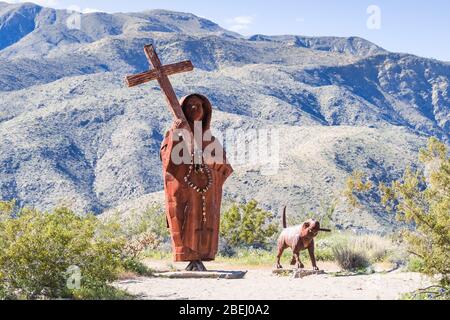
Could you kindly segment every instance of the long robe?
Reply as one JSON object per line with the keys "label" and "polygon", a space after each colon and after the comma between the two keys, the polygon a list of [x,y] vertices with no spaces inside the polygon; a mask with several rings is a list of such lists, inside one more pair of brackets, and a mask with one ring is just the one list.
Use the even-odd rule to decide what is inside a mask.
{"label": "long robe", "polygon": [[[166,134],[161,146],[161,159],[163,163],[163,173],[165,192],[167,220],[171,235],[174,261],[178,262],[185,261],[210,261],[214,260],[218,250],[218,246],[220,219],[220,212],[222,197],[222,186],[233,171],[231,165],[227,163],[225,154],[220,143],[213,138],[209,141],[203,141],[203,150],[213,142],[216,150],[220,149],[223,154],[223,162],[204,159],[205,164],[210,168],[212,175],[212,187],[205,193],[206,217],[203,216],[203,206],[202,195],[188,186],[184,179],[189,172],[189,164],[181,164],[177,165],[172,162],[171,155],[174,148],[179,143],[185,143],[181,141],[174,141],[174,128],[172,127]],[[212,110],[211,104],[206,97],[196,94],[203,102],[204,113],[203,126],[203,133],[210,129]],[[207,177],[201,175],[197,177],[204,185],[208,182]],[[184,103],[192,95],[182,98],[180,103],[183,108]]]}

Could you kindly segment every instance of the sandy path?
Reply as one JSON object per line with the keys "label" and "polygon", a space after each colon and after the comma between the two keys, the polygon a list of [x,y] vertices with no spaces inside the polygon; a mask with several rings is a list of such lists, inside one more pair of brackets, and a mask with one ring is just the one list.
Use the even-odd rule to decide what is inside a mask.
{"label": "sandy path", "polygon": [[[430,285],[430,280],[419,274],[396,271],[390,273],[355,276],[341,276],[337,277],[329,274],[312,276],[301,279],[274,276],[268,268],[249,270],[245,278],[241,280],[185,279],[141,278],[118,281],[115,286],[126,290],[142,299],[156,300],[161,299],[204,300],[268,300],[277,299],[288,300],[351,299],[363,300],[368,299],[378,299],[387,300],[398,299],[400,295]],[[238,270],[246,270],[245,268],[233,269]],[[220,268],[224,270],[234,268]]]}

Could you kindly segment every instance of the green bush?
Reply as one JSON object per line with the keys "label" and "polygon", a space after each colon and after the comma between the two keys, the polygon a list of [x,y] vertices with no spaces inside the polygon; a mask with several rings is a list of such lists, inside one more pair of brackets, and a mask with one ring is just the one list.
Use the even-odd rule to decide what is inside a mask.
{"label": "green bush", "polygon": [[236,247],[243,246],[258,248],[258,249],[265,248],[272,242],[274,235],[276,235],[278,231],[278,225],[272,222],[272,214],[258,207],[258,202],[253,200],[246,204],[234,204],[227,210],[223,214],[221,218],[220,235],[227,245]]}
{"label": "green bush", "polygon": [[140,276],[144,276],[148,277],[153,276],[153,270],[148,267],[142,262],[137,259],[131,258],[124,258],[122,264],[125,272],[131,272]]}
{"label": "green bush", "polygon": [[115,221],[120,220],[121,230],[126,238],[132,238],[136,236],[140,236],[146,233],[149,234],[153,234],[157,241],[164,242],[171,238],[167,224],[166,215],[164,209],[158,205],[153,205],[146,208],[144,211],[140,212],[133,211],[127,214],[113,216],[113,220],[109,221]]}
{"label": "green bush", "polygon": [[427,288],[417,290],[417,291],[411,293],[407,293],[402,296],[401,299],[404,300],[441,300],[446,301],[450,299],[450,295],[448,289],[447,291],[445,287],[439,285],[435,286],[431,286]]}
{"label": "green bush", "polygon": [[81,287],[80,289],[72,291],[72,298],[78,300],[132,300],[135,298],[124,290],[120,290],[108,285],[101,285],[103,286],[89,287]]}
{"label": "green bush", "polygon": [[[420,259],[420,272],[430,276],[436,276],[440,278],[436,297],[450,295],[450,187],[450,159],[447,145],[435,138],[430,138],[427,148],[420,150],[418,158],[421,166],[416,170],[409,168],[404,172],[403,177],[388,184],[381,183],[378,187],[378,193],[370,199],[374,205],[378,205],[379,198],[387,210],[395,213],[399,221],[409,224],[409,228],[403,231],[401,235],[408,245],[408,251],[418,259],[413,262],[417,264]],[[371,191],[373,185],[367,181],[367,189],[362,181],[362,176],[358,175],[349,179],[346,195],[347,201],[353,206],[358,205],[358,199],[353,195]]]}
{"label": "green bush", "polygon": [[145,257],[149,257],[154,258],[158,255],[164,255],[163,245],[170,243],[170,234],[167,225],[166,215],[164,209],[159,205],[152,205],[147,207],[144,211],[133,211],[126,213],[121,213],[117,212],[114,214],[106,216],[102,219],[106,222],[120,225],[118,232],[121,236],[125,238],[126,242],[123,249],[122,272],[121,276],[129,276],[129,273],[141,276],[152,276],[153,271],[140,260]]}
{"label": "green bush", "polygon": [[325,239],[319,239],[319,240],[315,242],[315,252],[316,260],[319,261],[334,261],[334,259],[333,246]]}
{"label": "green bush", "polygon": [[443,296],[450,296],[450,286],[450,159],[448,150],[446,145],[435,138],[431,138],[428,143],[428,147],[420,151],[419,158],[425,169],[416,171],[408,169],[400,180],[392,182],[390,186],[383,185],[379,188],[385,205],[396,213],[399,220],[411,224],[415,230],[407,230],[402,234],[408,243],[410,252],[421,260],[421,272],[431,276],[440,275],[440,291]]}
{"label": "green bush", "polygon": [[423,261],[421,258],[414,256],[413,256],[408,260],[407,269],[408,271],[413,272],[422,272],[424,266]]}
{"label": "green bush", "polygon": [[364,173],[360,171],[354,171],[351,176],[347,178],[346,184],[342,194],[348,204],[352,207],[359,207],[360,205],[359,197],[368,193],[369,193],[373,186],[372,182],[365,180]]}
{"label": "green bush", "polygon": [[[17,209],[13,203],[0,202],[0,295],[4,298],[16,297],[28,299],[51,298],[72,298],[83,295],[79,292],[104,292],[108,290],[108,283],[114,280],[122,264],[122,256],[125,239],[117,236],[119,226],[115,224],[101,223],[94,215],[79,216],[67,208],[60,208],[48,213],[27,209]],[[80,280],[78,288],[76,279],[73,286],[68,285],[73,276],[77,277],[77,273],[72,270],[79,270]]]}
{"label": "green bush", "polygon": [[120,235],[126,239],[125,254],[127,258],[137,259],[141,258],[144,253],[151,256],[151,251],[155,252],[160,251],[164,245],[170,243],[170,234],[167,225],[166,215],[162,207],[158,205],[154,205],[146,208],[144,211],[140,212],[134,211],[120,214],[119,212],[105,218],[104,220],[121,226],[120,231]]}

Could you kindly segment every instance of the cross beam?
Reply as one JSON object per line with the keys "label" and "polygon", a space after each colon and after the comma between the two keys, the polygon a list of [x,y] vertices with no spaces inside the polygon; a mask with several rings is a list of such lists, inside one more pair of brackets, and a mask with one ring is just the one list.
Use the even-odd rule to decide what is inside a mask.
{"label": "cross beam", "polygon": [[153,46],[154,45],[145,45],[144,51],[153,69],[142,73],[126,77],[128,86],[132,87],[155,80],[157,80],[164,94],[170,110],[174,114],[175,119],[187,122],[186,118],[183,112],[178,99],[168,77],[168,76],[184,72],[192,71],[194,67],[191,61],[187,61],[163,66]]}

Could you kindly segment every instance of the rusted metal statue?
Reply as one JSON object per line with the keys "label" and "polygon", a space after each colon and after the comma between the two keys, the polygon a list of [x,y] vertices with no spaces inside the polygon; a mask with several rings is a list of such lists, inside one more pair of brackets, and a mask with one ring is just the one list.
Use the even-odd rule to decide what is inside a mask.
{"label": "rusted metal statue", "polygon": [[168,223],[171,233],[174,261],[179,262],[183,261],[190,262],[186,270],[191,271],[206,271],[202,261],[213,261],[217,255],[222,193],[222,186],[233,171],[232,167],[227,163],[226,157],[221,145],[210,133],[210,126],[212,115],[212,105],[205,96],[198,94],[193,94],[178,100],[167,75],[194,70],[190,61],[169,65],[163,67],[152,45],[143,48],[154,69],[137,75],[127,77],[127,82],[130,87],[154,80],[158,81],[165,96],[170,109],[175,117],[175,121],[162,142],[160,155],[162,160],[166,202],[166,211]]}
{"label": "rusted metal statue", "polygon": [[307,249],[309,253],[312,265],[314,270],[319,270],[316,263],[315,252],[315,246],[314,239],[320,231],[327,232],[331,232],[331,230],[321,228],[319,222],[311,219],[298,226],[295,226],[288,228],[286,218],[286,206],[283,210],[282,221],[284,230],[282,232],[278,240],[277,269],[281,269],[283,268],[280,262],[281,257],[285,249],[290,248],[293,250],[293,257],[291,261],[291,265],[295,265],[298,269],[303,269],[304,266],[300,259],[300,252]]}

